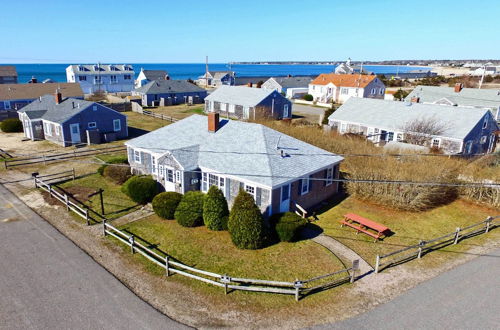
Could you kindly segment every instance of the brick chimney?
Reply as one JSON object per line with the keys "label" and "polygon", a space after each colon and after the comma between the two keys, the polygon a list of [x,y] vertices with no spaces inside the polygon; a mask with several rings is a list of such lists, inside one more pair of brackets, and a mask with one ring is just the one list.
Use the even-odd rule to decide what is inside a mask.
{"label": "brick chimney", "polygon": [[56,104],[60,104],[62,101],[62,95],[59,89],[57,89],[54,95],[55,96],[55,100]]}
{"label": "brick chimney", "polygon": [[419,97],[412,97],[411,100],[412,103],[419,103],[420,99]]}
{"label": "brick chimney", "polygon": [[214,133],[218,130],[219,126],[219,114],[215,112],[209,112],[208,115],[208,131]]}
{"label": "brick chimney", "polygon": [[454,89],[455,92],[458,93],[462,90],[463,86],[463,84],[461,83],[456,83]]}

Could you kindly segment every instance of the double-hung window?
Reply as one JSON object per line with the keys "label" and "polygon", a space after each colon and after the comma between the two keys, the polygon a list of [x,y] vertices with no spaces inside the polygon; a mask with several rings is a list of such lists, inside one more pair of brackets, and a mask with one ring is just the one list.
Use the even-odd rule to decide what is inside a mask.
{"label": "double-hung window", "polygon": [[283,202],[289,199],[290,197],[290,184],[285,184],[287,185],[282,186],[281,191],[281,201]]}
{"label": "double-hung window", "polygon": [[125,74],[124,76],[124,80],[131,80],[131,75],[129,74]]}
{"label": "double-hung window", "polygon": [[175,173],[175,180],[177,183],[181,183],[181,172],[177,170]]}
{"label": "double-hung window", "polygon": [[86,78],[88,77],[80,75],[78,77],[79,81],[86,81],[87,79]]}
{"label": "double-hung window", "polygon": [[348,93],[348,88],[341,88],[341,94],[343,95],[347,95]]}
{"label": "double-hung window", "polygon": [[245,191],[253,196],[255,200],[255,186],[247,185],[245,183]]}
{"label": "double-hung window", "polygon": [[310,177],[301,179],[301,189],[300,194],[303,195],[307,194],[309,192],[310,186]]}
{"label": "double-hung window", "polygon": [[141,163],[141,152],[137,150],[134,150],[134,162],[137,163]]}
{"label": "double-hung window", "polygon": [[326,175],[325,186],[331,185],[333,182],[334,167],[329,167],[331,168],[327,168],[326,173]]}
{"label": "double-hung window", "polygon": [[111,75],[110,78],[110,82],[112,83],[116,83],[117,81],[117,76],[115,75]]}
{"label": "double-hung window", "polygon": [[100,76],[95,76],[94,79],[94,84],[101,84],[102,81]]}
{"label": "double-hung window", "polygon": [[219,188],[223,193],[225,196],[225,188],[224,190],[225,184],[225,179],[224,177],[213,174],[206,173],[202,173],[202,190],[203,192],[207,192],[210,187],[211,186],[215,186]]}
{"label": "double-hung window", "polygon": [[157,167],[157,158],[154,156],[153,155],[151,159],[152,163],[152,173],[157,175],[158,174]]}
{"label": "double-hung window", "polygon": [[119,119],[114,119],[113,122],[113,127],[115,132],[120,131],[121,129],[121,120]]}
{"label": "double-hung window", "polygon": [[487,140],[487,136],[485,135],[486,136],[482,136],[480,140],[481,145],[482,144],[485,144]]}
{"label": "double-hung window", "polygon": [[440,146],[440,142],[442,141],[438,138],[434,138],[433,140],[432,138],[432,147],[435,148],[439,148]]}
{"label": "double-hung window", "polygon": [[174,173],[173,169],[165,168],[166,175],[165,177],[166,181],[171,182],[173,183],[174,181]]}

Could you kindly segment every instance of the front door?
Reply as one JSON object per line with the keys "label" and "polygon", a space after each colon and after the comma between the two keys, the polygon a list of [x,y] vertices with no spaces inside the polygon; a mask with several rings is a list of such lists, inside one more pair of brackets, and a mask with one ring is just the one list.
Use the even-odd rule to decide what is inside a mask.
{"label": "front door", "polygon": [[72,143],[80,143],[81,141],[81,139],[79,125],[80,124],[76,123],[74,124],[70,124],[71,140]]}
{"label": "front door", "polygon": [[287,212],[289,211],[290,207],[290,184],[288,184],[281,187],[280,206],[280,213]]}
{"label": "front door", "polygon": [[250,109],[251,108],[247,107],[242,108],[244,109],[244,113],[243,118],[245,119],[249,119],[250,113]]}
{"label": "front door", "polygon": [[175,178],[175,174],[173,169],[166,166],[164,168],[164,182],[165,182],[164,186],[166,191],[176,191]]}

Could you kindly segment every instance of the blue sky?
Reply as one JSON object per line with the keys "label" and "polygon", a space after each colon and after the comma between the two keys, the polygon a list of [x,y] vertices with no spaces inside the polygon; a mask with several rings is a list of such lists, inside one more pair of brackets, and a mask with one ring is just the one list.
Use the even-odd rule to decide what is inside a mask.
{"label": "blue sky", "polygon": [[500,0],[485,0],[476,2],[456,0],[410,1],[377,0],[365,1],[309,0],[305,1],[217,0],[208,1],[188,0],[179,1],[95,0],[20,0],[14,1],[0,0],[2,47],[0,63],[69,62],[191,63],[203,61],[206,54],[211,62],[274,60],[343,60],[350,56],[353,60],[500,58],[500,29],[497,24],[500,11]]}

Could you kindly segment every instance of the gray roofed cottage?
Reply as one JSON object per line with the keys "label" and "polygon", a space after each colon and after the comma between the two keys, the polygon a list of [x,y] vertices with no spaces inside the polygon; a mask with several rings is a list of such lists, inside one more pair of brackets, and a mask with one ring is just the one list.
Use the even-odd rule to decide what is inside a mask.
{"label": "gray roofed cottage", "polygon": [[[424,104],[371,99],[350,98],[328,118],[331,126],[342,134],[347,133],[362,134],[374,143],[383,144],[390,141],[404,142],[412,134],[418,134],[427,136],[424,142],[424,146],[439,148],[448,153],[459,153],[472,154],[492,152],[495,148],[496,142],[496,132],[499,128],[491,113],[485,109],[481,109],[462,107],[453,107],[436,104]],[[440,132],[429,134],[422,132],[409,132],[407,128],[409,123],[414,123],[418,121],[432,121],[442,128]]]}
{"label": "gray roofed cottage", "polygon": [[292,117],[292,103],[277,91],[265,89],[240,86],[221,86],[209,95],[205,100],[205,112],[217,112],[223,116],[241,119],[253,119],[265,117],[279,119],[288,119]]}
{"label": "gray roofed cottage", "polygon": [[153,106],[158,105],[162,106],[186,103],[202,103],[207,95],[207,91],[199,87],[194,84],[184,80],[155,80],[135,89],[132,93],[132,95],[136,95],[141,97],[142,105],[147,106]]}
{"label": "gray roofed cottage", "polygon": [[[249,123],[226,119],[219,121],[218,114],[212,113],[207,116],[195,115],[126,142],[129,152],[129,161],[135,173],[152,174],[167,191],[177,191],[181,193],[191,190],[208,191],[209,185],[217,185],[223,192],[229,202],[233,201],[241,187],[253,195],[262,211],[267,215],[294,209],[295,202],[308,209],[337,193],[337,183],[324,181],[338,176],[338,165],[344,158],[316,147],[259,124]],[[313,178],[323,179],[315,182]]]}

